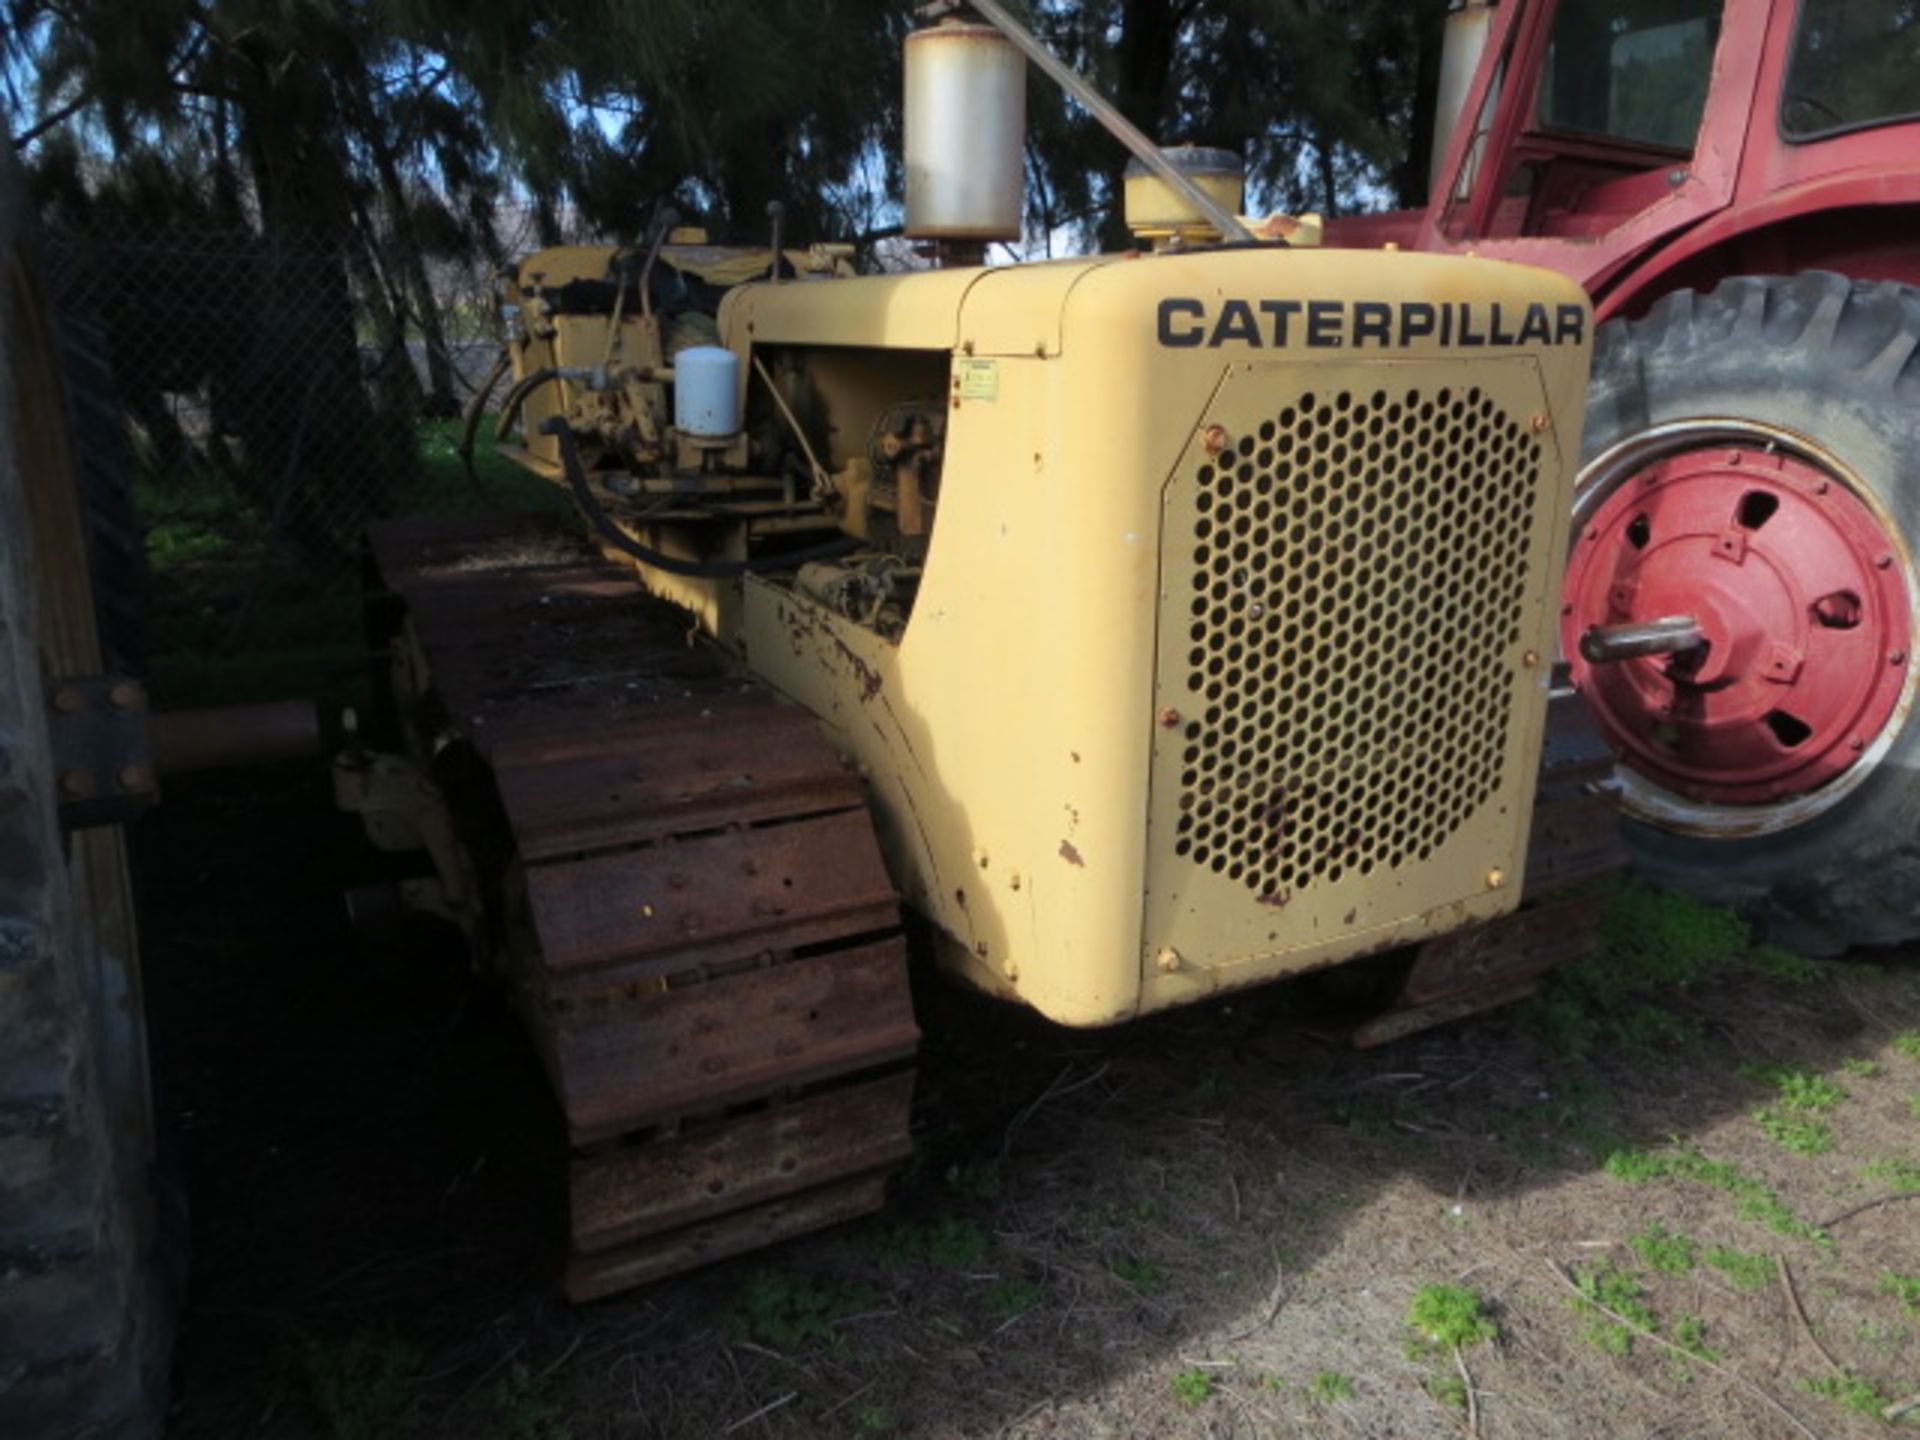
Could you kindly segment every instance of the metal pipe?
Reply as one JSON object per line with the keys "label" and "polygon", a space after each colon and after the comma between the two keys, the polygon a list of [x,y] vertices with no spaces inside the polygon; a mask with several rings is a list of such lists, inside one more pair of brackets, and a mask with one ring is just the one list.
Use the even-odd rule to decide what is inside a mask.
{"label": "metal pipe", "polygon": [[1693,616],[1679,615],[1606,626],[1592,626],[1580,636],[1579,647],[1582,657],[1594,664],[1613,663],[1630,659],[1663,654],[1675,655],[1704,648],[1708,644],[1698,622]]}
{"label": "metal pipe", "polygon": [[1166,158],[1163,151],[1092,86],[994,0],[965,0],[965,7],[976,12],[1014,43],[1031,61],[1072,96],[1154,174],[1193,205],[1227,241],[1256,244],[1256,237],[1235,217]]}
{"label": "metal pipe", "polygon": [[155,772],[162,776],[312,757],[320,752],[320,722],[312,701],[286,701],[168,712],[152,715],[147,719],[148,739]]}

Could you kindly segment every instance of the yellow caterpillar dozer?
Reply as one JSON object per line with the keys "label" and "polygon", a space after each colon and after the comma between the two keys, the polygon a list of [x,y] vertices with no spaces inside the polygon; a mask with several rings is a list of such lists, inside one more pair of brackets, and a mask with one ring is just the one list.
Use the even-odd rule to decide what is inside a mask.
{"label": "yellow caterpillar dozer", "polygon": [[[903,908],[923,918],[935,961],[959,980],[1071,1026],[1097,1026],[1388,951],[1408,958],[1398,997],[1357,1038],[1371,1043],[1514,997],[1586,943],[1594,879],[1619,865],[1604,749],[1556,678],[1555,633],[1592,328],[1587,299],[1563,276],[1506,262],[1313,248],[1311,218],[1241,218],[1231,155],[1159,149],[1130,128],[993,3],[938,14],[907,41],[906,226],[925,268],[857,278],[831,245],[727,252],[663,220],[639,247],[555,247],[520,260],[500,287],[512,379],[499,420],[508,453],[570,494],[583,524],[568,532],[500,519],[391,522],[373,535],[379,625],[403,745],[342,754],[336,792],[382,847],[430,856],[404,898],[457,923],[509,984],[547,1067],[572,1142],[570,1295],[585,1300],[873,1209],[907,1149],[915,1043]],[[1136,150],[1128,201],[1139,249],[1051,263],[983,265],[986,244],[1019,236],[1022,108],[1029,60],[1062,80]],[[1593,637],[1595,654],[1644,654],[1685,640],[1651,627]]]}

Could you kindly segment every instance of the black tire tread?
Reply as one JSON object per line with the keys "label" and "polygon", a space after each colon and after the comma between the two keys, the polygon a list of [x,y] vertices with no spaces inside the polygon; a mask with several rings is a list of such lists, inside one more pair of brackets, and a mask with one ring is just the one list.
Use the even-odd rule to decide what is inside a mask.
{"label": "black tire tread", "polygon": [[[36,558],[30,550],[26,487],[49,477],[20,475],[15,448],[20,420],[11,381],[11,295],[0,285],[0,1434],[11,1440],[143,1440],[159,1433],[165,1390],[158,1343],[164,1332],[149,1263],[153,1224],[147,1163],[107,1111],[101,970],[91,944],[92,925],[77,912],[57,813],[38,648]],[[27,216],[12,167],[0,157],[0,260],[12,260]]]}
{"label": "black tire tread", "polygon": [[[1690,415],[1715,414],[1768,421],[1810,436],[1847,461],[1899,521],[1909,547],[1920,537],[1920,289],[1826,272],[1728,278],[1710,292],[1676,291],[1664,297],[1642,318],[1605,324],[1598,332],[1583,454],[1587,460],[1649,424]],[[1920,725],[1909,715],[1891,753],[1857,790],[1812,820],[1773,835],[1719,841],[1677,836],[1630,821],[1627,835],[1639,866],[1657,880],[1743,911],[1768,938],[1808,954],[1831,955],[1859,946],[1887,946],[1920,938]]]}

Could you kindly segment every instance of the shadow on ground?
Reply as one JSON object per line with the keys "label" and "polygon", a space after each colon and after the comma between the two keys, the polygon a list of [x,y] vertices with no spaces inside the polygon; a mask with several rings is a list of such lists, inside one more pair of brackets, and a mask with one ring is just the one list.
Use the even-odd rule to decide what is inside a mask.
{"label": "shadow on ground", "polygon": [[[181,788],[136,836],[162,1112],[174,1125],[193,1210],[193,1277],[177,1372],[172,1436],[793,1437],[860,1435],[1460,1435],[1508,1435],[1828,1435],[1876,1427],[1800,1382],[1825,1375],[1920,1377],[1912,1324],[1880,1291],[1882,1270],[1920,1270],[1911,1217],[1887,1204],[1812,1235],[1811,1223],[1920,1179],[1895,1168],[1920,1137],[1920,1070],[1893,1042],[1920,1019],[1920,988],[1900,966],[1835,965],[1799,985],[1737,965],[1652,1008],[1574,1060],[1579,1016],[1529,1009],[1470,1022],[1363,1055],[1342,1048],[1325,998],[1310,986],[1279,987],[1099,1034],[1069,1032],[929,984],[916,1161],[888,1215],[616,1301],[572,1311],[554,1297],[562,1156],[537,1067],[504,1010],[430,933],[404,955],[368,955],[349,937],[339,896],[369,865],[350,822],[330,815],[321,777],[291,771]],[[1622,1354],[1570,1300],[1562,1275],[1639,1265],[1626,1242],[1655,1218],[1699,1243],[1685,1271],[1636,1268],[1659,1336],[1704,1335],[1690,1356],[1643,1333]],[[1445,1280],[1483,1294],[1503,1337],[1469,1355],[1409,1353],[1403,1316],[1416,1287]],[[1751,1118],[1775,1091],[1768,1066],[1847,1076],[1828,1152],[1787,1151]],[[1635,1186],[1606,1170],[1620,1151],[1670,1172]],[[1757,1258],[1743,1274],[1703,1258],[1713,1247]]]}

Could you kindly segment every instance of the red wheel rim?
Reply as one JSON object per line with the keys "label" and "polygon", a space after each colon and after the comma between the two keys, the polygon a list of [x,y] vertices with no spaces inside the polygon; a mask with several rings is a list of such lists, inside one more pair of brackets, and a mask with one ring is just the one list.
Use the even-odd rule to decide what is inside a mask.
{"label": "red wheel rim", "polygon": [[[1570,554],[1562,612],[1562,649],[1614,744],[1634,770],[1674,793],[1715,804],[1752,805],[1791,799],[1825,786],[1860,761],[1893,718],[1907,679],[1910,617],[1903,550],[1862,500],[1821,466],[1772,447],[1741,441],[1659,457],[1626,476],[1589,516]],[[1708,641],[1704,655],[1658,656],[1596,666],[1579,657],[1577,638],[1587,627],[1682,614],[1696,616]]]}

